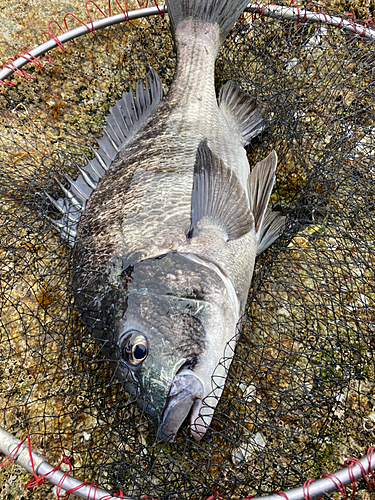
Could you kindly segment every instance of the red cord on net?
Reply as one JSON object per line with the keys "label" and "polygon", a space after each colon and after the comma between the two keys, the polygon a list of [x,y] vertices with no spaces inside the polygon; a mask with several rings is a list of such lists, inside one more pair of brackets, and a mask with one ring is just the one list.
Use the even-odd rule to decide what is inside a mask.
{"label": "red cord on net", "polygon": [[[43,68],[43,64],[39,60],[39,59],[29,53],[29,47],[23,47],[22,50],[24,52],[23,54],[17,53],[16,57],[7,59],[8,64],[1,65],[1,68],[6,68],[10,70],[23,78],[29,79],[33,79],[33,76],[27,73],[23,70],[13,65],[13,63],[16,59],[21,57],[35,65],[39,67]],[[51,38],[53,38],[58,46],[64,51],[66,51],[63,45],[51,29],[51,24],[55,22],[61,31],[63,31],[60,25],[55,21],[50,21],[48,25],[48,32],[43,32],[41,36],[44,43],[43,36],[45,33]],[[16,85],[15,83],[10,81],[0,80],[0,85],[12,86]],[[53,65],[53,62],[48,52],[46,52],[47,57],[40,56],[44,59],[49,62]]]}
{"label": "red cord on net", "polygon": [[[311,483],[315,481],[314,479],[308,479],[310,480],[306,480],[303,485],[303,495],[305,500],[312,500],[310,496],[309,490]],[[319,500],[321,499],[316,499]]]}
{"label": "red cord on net", "polygon": [[[20,442],[3,460],[0,464],[0,467],[3,467],[7,466],[13,462],[17,456],[18,453],[23,444],[27,441],[28,452],[33,475],[34,476],[35,484],[44,484],[44,476],[39,477],[36,473],[34,465],[34,462],[32,454],[31,445],[30,435],[27,435],[24,439],[20,441]],[[27,485],[24,487],[28,487]]]}
{"label": "red cord on net", "polygon": [[345,14],[348,19],[347,20],[348,22],[351,26],[354,31],[357,35],[362,36],[362,35],[359,31],[357,27],[357,25],[355,21],[355,17],[353,13],[347,13]]}
{"label": "red cord on net", "polygon": [[212,495],[205,500],[222,500],[222,499],[219,494],[217,490],[214,495]]}
{"label": "red cord on net", "polygon": [[49,472],[41,476],[39,476],[35,473],[34,469],[34,465],[31,453],[29,453],[30,457],[30,461],[32,465],[34,478],[27,482],[24,487],[28,489],[34,488],[36,486],[41,484],[45,484],[48,475],[58,470],[62,463],[63,463],[63,459],[59,462],[60,463]]}
{"label": "red cord on net", "polygon": [[297,11],[297,24],[299,24],[300,20],[300,10],[299,5],[297,0],[291,0],[289,4],[289,7],[292,7],[292,4],[295,3],[295,7]]}
{"label": "red cord on net", "polygon": [[[49,475],[58,470],[63,463],[68,465],[68,471],[65,472],[59,481],[56,488],[56,493],[58,500],[67,500],[71,494],[85,486],[90,486],[87,498],[89,499],[92,491],[94,491],[93,499],[95,499],[97,491],[99,487],[96,483],[88,482],[82,482],[77,486],[68,490],[61,496],[61,492],[63,489],[63,483],[72,470],[72,466],[67,456],[63,455],[59,463],[51,471],[39,477],[36,472],[32,453],[30,435],[27,435],[0,463],[0,467],[5,467],[11,464],[15,459],[22,445],[27,441],[27,444],[30,462],[32,470],[33,478],[25,484],[25,488],[33,488],[38,485],[45,484]],[[119,492],[106,496],[101,496],[99,500],[108,500],[113,497],[118,497],[124,500],[124,494],[121,489]]]}
{"label": "red cord on net", "polygon": [[[63,475],[56,486],[56,495],[58,500],[68,500],[71,494],[75,492],[84,487],[89,486],[89,490],[87,495],[87,499],[89,500],[93,491],[93,499],[96,500],[96,494],[99,488],[98,484],[91,482],[82,482],[78,485],[68,490],[65,490],[64,489],[64,482],[68,475],[72,472],[73,468],[69,458],[64,454],[60,462],[53,470],[41,477],[44,482],[48,475],[60,468],[63,463],[68,465],[68,469]],[[114,497],[119,497],[120,499],[124,499],[124,495],[121,489],[119,492],[112,494],[105,495],[100,497],[100,500],[108,500]],[[35,483],[31,487],[35,486],[39,481],[35,481]],[[63,490],[65,491],[64,494],[61,494]],[[30,486],[25,485],[25,488]]]}
{"label": "red cord on net", "polygon": [[42,42],[44,43],[43,35],[45,35],[45,34],[55,41],[55,42],[60,49],[64,52],[66,52],[66,50],[63,44],[58,38],[56,34],[52,31],[51,26],[52,24],[56,24],[62,33],[64,33],[64,32],[60,25],[57,21],[53,20],[48,22],[48,31],[44,31],[41,35]]}
{"label": "red cord on net", "polygon": [[[112,9],[111,0],[108,0],[108,17],[105,13],[93,0],[87,0],[85,4],[85,9],[90,22],[86,23],[72,13],[67,13],[64,17],[64,24],[67,32],[69,29],[67,22],[67,17],[72,17],[77,20],[80,24],[84,26],[94,35],[96,34],[93,23],[92,17],[90,13],[88,5],[92,4],[104,18],[110,17],[112,14]],[[13,65],[13,63],[17,57],[22,57],[34,64],[40,67],[44,67],[38,59],[27,52],[24,54],[16,54],[16,58],[8,58],[8,64],[1,65],[0,67],[9,69],[23,78],[34,79],[31,75]],[[46,42],[42,35],[47,35],[49,38],[54,40],[57,45],[62,51],[66,52],[66,48],[55,33],[51,28],[51,24],[56,24],[61,33],[65,33],[58,22],[55,19],[48,22],[48,31],[44,31],[41,35],[42,43]],[[116,4],[123,14],[126,21],[129,20],[128,0],[125,0],[125,8],[122,7],[119,0],[115,0]],[[154,3],[157,8],[160,15],[164,17],[165,9],[165,4],[162,9],[159,6],[157,0],[154,0]],[[9,86],[13,86],[17,84],[8,80],[0,80],[0,85]],[[50,55],[47,51],[46,56],[39,56],[49,63],[54,64]],[[142,8],[141,0],[137,0],[139,7]],[[72,45],[76,43],[74,40],[71,40]],[[146,9],[148,5],[148,0],[146,0]]]}
{"label": "red cord on net", "polygon": [[66,478],[72,470],[72,466],[70,462],[68,457],[65,455],[63,455],[60,464],[64,463],[68,465],[68,471],[64,472],[64,473],[59,481],[56,486],[56,490],[55,493],[57,497],[58,500],[62,500],[63,499],[67,500],[69,497],[71,492],[75,491],[83,486],[84,485],[79,485],[79,487],[73,488],[72,491],[71,490],[67,491],[62,495],[61,494],[62,487],[64,482]]}
{"label": "red cord on net", "polygon": [[[98,490],[99,486],[95,483],[89,482],[83,482],[75,487],[65,491],[64,495],[61,495],[66,477],[69,475],[73,468],[70,461],[68,457],[64,455],[59,465],[62,463],[64,463],[68,465],[69,470],[65,472],[58,483],[56,487],[56,495],[58,500],[68,500],[69,496],[73,493],[86,486],[89,486],[89,490],[87,495],[87,499],[90,499],[91,494],[93,490],[93,499],[96,500],[96,494]],[[100,500],[108,500],[114,497],[118,497],[123,500],[124,495],[121,489],[119,492],[112,494],[105,495],[100,497]]]}
{"label": "red cord on net", "polygon": [[[0,80],[0,85],[7,86],[14,86],[17,84],[9,80],[8,81],[6,80]],[[6,67],[8,66],[3,65],[2,68]]]}
{"label": "red cord on net", "polygon": [[265,5],[260,5],[257,1],[256,4],[258,8],[258,12],[259,18],[260,18],[263,23],[264,21],[264,17]]}
{"label": "red cord on net", "polygon": [[367,457],[369,469],[367,473],[361,462],[357,459],[353,457],[348,458],[343,465],[348,466],[348,472],[350,476],[351,482],[353,483],[352,479],[354,476],[353,469],[354,465],[358,465],[360,468],[362,476],[365,481],[368,488],[371,489],[375,489],[375,474],[371,467],[372,457],[375,451],[375,447],[370,447],[367,452],[366,457]]}
{"label": "red cord on net", "polygon": [[361,36],[364,37],[367,29],[370,29],[368,25],[371,24],[373,30],[374,28],[374,21],[373,23],[372,19],[368,19],[364,21],[363,29],[362,34]]}
{"label": "red cord on net", "polygon": [[90,12],[89,12],[88,8],[88,4],[93,4],[98,11],[102,14],[103,18],[111,17],[111,0],[108,0],[108,16],[104,13],[96,3],[92,0],[88,0],[85,4],[85,9],[92,25],[93,23]]}
{"label": "red cord on net", "polygon": [[370,446],[368,450],[366,455],[368,462],[368,464],[369,468],[368,473],[371,477],[371,484],[372,484],[371,488],[374,489],[375,489],[375,470],[374,472],[371,465],[372,463],[372,459],[375,452],[375,448],[374,446]]}
{"label": "red cord on net", "polygon": [[[22,77],[22,78],[33,79],[32,75],[25,73],[25,71],[14,66],[13,63],[17,58],[23,58],[33,64],[43,69],[43,64],[39,60],[39,59],[32,55],[30,52],[31,49],[26,46],[22,48],[23,54],[17,53],[15,58],[8,58],[8,62],[10,66],[6,65],[6,64],[1,67],[5,68],[10,69],[15,73]],[[51,58],[48,55],[48,58],[41,56],[44,59],[49,62],[53,65],[54,64]],[[9,83],[4,84],[11,85],[15,85],[15,83],[9,81]],[[1,79],[0,82],[1,85]]]}
{"label": "red cord on net", "polygon": [[154,0],[154,4],[156,7],[158,11],[162,18],[164,18],[166,6],[165,2],[162,8],[161,10],[158,4],[157,0]]}
{"label": "red cord on net", "polygon": [[304,8],[304,14],[302,18],[302,22],[305,22],[307,17],[307,11],[309,6],[313,7],[314,9],[315,5],[311,2],[309,2],[309,4],[308,2]]}
{"label": "red cord on net", "polygon": [[[75,15],[71,13],[67,13],[64,17],[64,22],[66,29],[66,31],[69,31],[69,28],[67,22],[67,18],[70,16],[77,20],[80,23],[84,26],[95,36],[96,34],[96,32],[93,26],[93,22],[90,15],[91,27],[91,28],[85,23],[81,20]],[[71,43],[75,44],[77,43],[73,40],[71,40]]]}
{"label": "red cord on net", "polygon": [[13,65],[13,63],[17,58],[17,56],[21,57],[25,57],[23,55],[21,56],[20,54],[16,54],[16,57],[7,59],[8,64],[5,64],[1,67],[5,68],[10,69],[12,72],[17,74],[23,78],[30,79],[34,79],[31,75],[27,73],[23,70]]}
{"label": "red cord on net", "polygon": [[[333,474],[329,473],[325,473],[320,477],[324,477],[329,479],[334,483],[336,488],[340,491],[343,500],[347,500],[347,496],[345,487],[341,480],[336,476]],[[355,478],[353,483],[352,478],[350,478],[353,486],[353,489],[352,494],[350,500],[353,500],[354,495],[355,491]]]}
{"label": "red cord on net", "polygon": [[[99,11],[103,18],[111,17],[112,13],[111,0],[108,0],[108,17],[103,10],[92,0],[88,0],[85,4],[85,9],[88,17],[91,24],[91,31],[88,27],[87,24],[83,23],[79,18],[79,21],[83,24],[94,34],[95,34],[95,30],[93,25],[93,21],[90,12],[88,8],[88,4],[93,4],[95,8]],[[118,6],[123,14],[126,21],[130,20],[129,19],[128,12],[128,1],[126,0],[125,3],[125,10],[122,8],[118,0],[115,0]]]}
{"label": "red cord on net", "polygon": [[281,491],[276,490],[272,492],[279,495],[280,495],[286,499],[286,500],[290,500],[289,499],[286,493]]}
{"label": "red cord on net", "polygon": [[256,12],[257,11],[252,12],[251,17],[252,24],[256,19],[258,15],[263,22],[264,18],[264,11],[266,7],[266,5],[264,4],[259,4],[258,2],[254,2],[257,7],[258,11]]}
{"label": "red cord on net", "polygon": [[25,46],[21,49],[23,52],[23,54],[21,54],[17,53],[16,56],[21,57],[27,60],[33,64],[41,68],[43,68],[43,64],[34,56],[30,53],[30,48],[26,46]]}
{"label": "red cord on net", "polygon": [[26,436],[12,451],[12,452],[7,455],[0,463],[0,467],[5,467],[11,464],[17,455],[18,452],[22,445],[27,439],[28,436]]}

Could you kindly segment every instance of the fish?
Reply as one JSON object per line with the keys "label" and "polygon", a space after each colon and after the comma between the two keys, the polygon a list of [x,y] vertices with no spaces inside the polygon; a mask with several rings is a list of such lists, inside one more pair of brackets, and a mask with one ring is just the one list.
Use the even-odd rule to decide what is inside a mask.
{"label": "fish", "polygon": [[275,150],[250,169],[245,147],[266,129],[267,121],[258,102],[231,80],[223,86],[217,99],[215,88],[215,61],[220,47],[247,4],[247,0],[166,0],[177,56],[176,72],[169,93],[164,97],[161,80],[151,67],[144,80],[137,81],[135,92],[126,91],[111,109],[97,149],[92,148],[92,159],[86,158],[75,181],[65,174],[65,180],[58,182],[64,196],[56,200],[46,192],[45,197],[60,214],[49,219],[60,234],[73,248],[73,271],[72,284],[75,303],[81,318],[111,364],[115,376],[156,424],[158,438],[167,443],[172,443],[187,417],[192,437],[199,441],[207,433],[223,390],[238,338],[237,326],[244,313],[256,257],[279,237],[285,223],[284,217],[268,208],[276,174],[277,156]]}

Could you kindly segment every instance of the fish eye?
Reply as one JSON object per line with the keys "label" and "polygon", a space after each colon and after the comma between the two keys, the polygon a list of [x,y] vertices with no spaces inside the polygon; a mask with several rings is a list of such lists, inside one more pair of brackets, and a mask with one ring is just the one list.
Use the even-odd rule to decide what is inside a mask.
{"label": "fish eye", "polygon": [[140,364],[144,361],[148,354],[148,343],[146,337],[141,333],[137,331],[131,331],[126,334],[123,339],[121,345],[121,350],[122,358],[128,363],[134,366],[136,366]]}

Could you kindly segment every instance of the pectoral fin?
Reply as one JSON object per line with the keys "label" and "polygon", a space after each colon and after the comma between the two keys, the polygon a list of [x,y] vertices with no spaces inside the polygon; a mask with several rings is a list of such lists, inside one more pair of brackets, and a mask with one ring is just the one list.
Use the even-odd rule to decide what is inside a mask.
{"label": "pectoral fin", "polygon": [[256,235],[258,239],[258,243],[257,254],[259,254],[271,245],[278,237],[281,233],[285,225],[285,218],[267,208],[272,190],[275,182],[275,174],[277,163],[277,156],[275,151],[272,151],[266,158],[256,164],[249,176],[248,183],[248,188],[250,204],[250,208],[254,217]]}
{"label": "pectoral fin", "polygon": [[235,174],[224,165],[223,161],[214,154],[207,145],[207,141],[203,140],[198,147],[194,169],[193,185],[191,201],[191,225],[187,237],[191,238],[198,235],[202,228],[202,224],[210,224],[215,225],[224,231],[226,241],[239,238],[251,230],[254,225],[253,217],[249,210],[246,194]]}

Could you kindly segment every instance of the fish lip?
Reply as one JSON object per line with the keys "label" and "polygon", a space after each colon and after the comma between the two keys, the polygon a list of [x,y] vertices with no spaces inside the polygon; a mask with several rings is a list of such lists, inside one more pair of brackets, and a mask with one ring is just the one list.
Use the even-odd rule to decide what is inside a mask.
{"label": "fish lip", "polygon": [[165,404],[158,429],[157,434],[160,439],[167,443],[173,443],[175,436],[185,419],[192,409],[194,414],[199,411],[198,407],[200,407],[203,394],[203,385],[201,381],[191,370],[183,369],[174,376]]}

